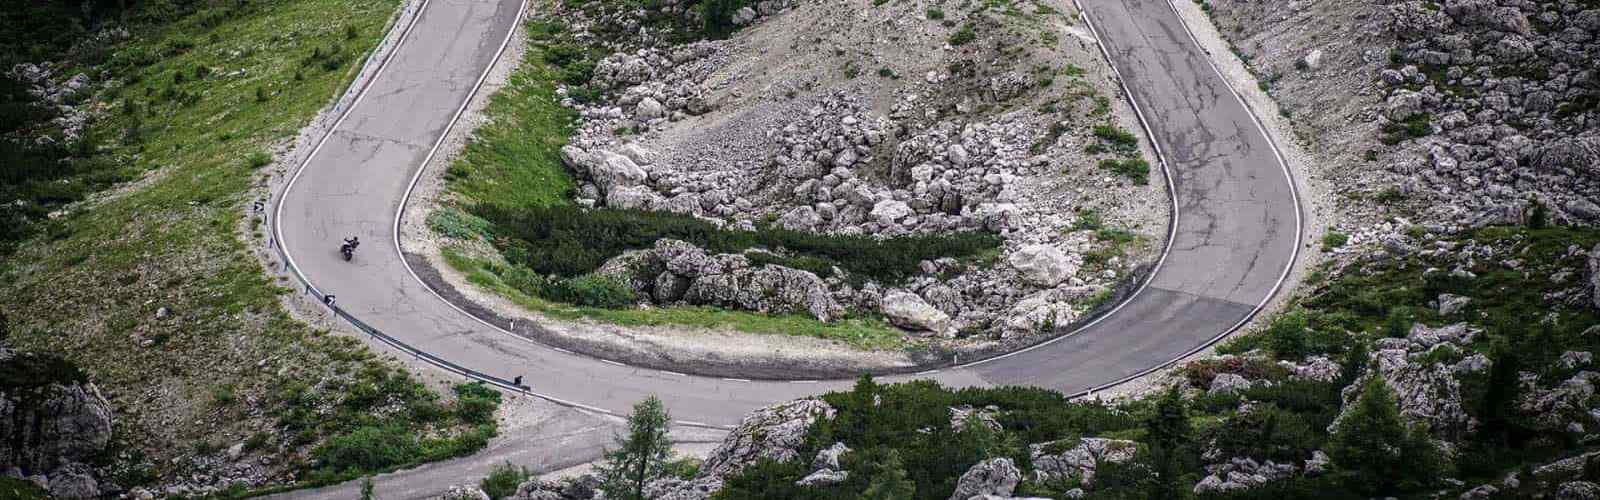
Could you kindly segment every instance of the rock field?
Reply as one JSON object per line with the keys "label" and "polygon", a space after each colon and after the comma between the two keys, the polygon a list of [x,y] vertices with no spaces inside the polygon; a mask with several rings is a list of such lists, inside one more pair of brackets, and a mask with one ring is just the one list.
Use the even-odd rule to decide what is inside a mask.
{"label": "rock field", "polygon": [[[768,226],[816,233],[886,237],[987,230],[1004,236],[1002,255],[976,265],[947,258],[923,262],[922,273],[900,284],[820,277],[808,271],[750,263],[745,255],[710,255],[683,242],[669,241],[616,258],[601,269],[626,280],[647,303],[696,304],[769,312],[801,312],[825,321],[847,315],[880,314],[899,327],[936,338],[1012,339],[1054,331],[1085,315],[1141,265],[1153,261],[1165,235],[1166,201],[1163,177],[1143,186],[1096,166],[1101,159],[1145,156],[1133,143],[1110,152],[1091,129],[1139,130],[1091,40],[1072,14],[1040,4],[1016,5],[1011,16],[978,8],[942,10],[933,3],[906,1],[874,5],[854,0],[790,3],[764,2],[735,18],[748,25],[731,39],[672,45],[624,14],[576,22],[581,39],[616,51],[598,63],[591,84],[603,90],[600,100],[580,99],[568,87],[557,90],[581,115],[581,124],[560,157],[581,181],[575,200],[581,206],[673,212],[747,230]],[[1131,238],[1110,242],[1098,232],[1102,222]],[[969,43],[951,37],[962,30],[976,35]]]}

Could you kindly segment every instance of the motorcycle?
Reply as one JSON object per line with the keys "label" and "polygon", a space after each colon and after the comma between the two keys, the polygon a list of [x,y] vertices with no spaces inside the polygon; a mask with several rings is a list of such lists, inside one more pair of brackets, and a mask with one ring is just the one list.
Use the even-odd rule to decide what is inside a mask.
{"label": "motorcycle", "polygon": [[344,240],[340,248],[340,252],[346,262],[352,260],[354,251],[359,244],[359,241],[354,238]]}

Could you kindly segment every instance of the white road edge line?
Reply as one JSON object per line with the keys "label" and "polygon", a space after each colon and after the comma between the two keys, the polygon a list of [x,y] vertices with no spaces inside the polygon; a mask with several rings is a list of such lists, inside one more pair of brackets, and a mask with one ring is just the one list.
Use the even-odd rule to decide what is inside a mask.
{"label": "white road edge line", "polygon": [[[288,265],[306,286],[317,292],[321,292],[295,265],[288,246],[284,244],[281,228],[281,217],[284,205],[294,185],[311,161],[365,97],[370,88],[409,39],[412,32],[419,23],[431,0],[421,0],[416,16],[407,27],[399,40],[355,98],[300,164],[282,191],[273,215],[273,233]],[[418,169],[405,193],[394,221],[395,248],[403,264],[415,279],[420,279],[405,261],[404,254],[400,252],[398,231],[401,215],[415,185],[428,164],[503,55],[517,29],[522,29],[522,20],[528,5],[528,0],[521,1],[516,18],[493,58],[452,118]],[[534,396],[560,405],[616,417],[624,417],[609,410],[559,398],[519,387],[509,387],[499,381],[477,377],[470,373],[433,360],[429,357],[417,357],[448,371],[459,373],[466,377],[479,379],[508,392]],[[729,427],[698,423],[686,423],[686,425],[724,429]],[[402,351],[407,350],[402,346],[394,346]],[[496,330],[511,334],[496,326]]]}
{"label": "white road edge line", "polygon": [[1241,320],[1206,342],[1164,363],[1141,371],[1113,382],[1089,389],[1079,395],[1084,395],[1104,390],[1168,367],[1212,346],[1236,331],[1255,318],[1276,296],[1291,274],[1298,259],[1304,236],[1304,215],[1293,173],[1283,156],[1277,143],[1256,112],[1234,87],[1212,59],[1172,0],[1168,0],[1168,5],[1179,22],[1184,28],[1194,46],[1202,55],[1232,96],[1239,102],[1269,145],[1284,174],[1295,209],[1295,238],[1290,258],[1275,284],[1266,296]]}
{"label": "white road edge line", "polygon": [[1137,289],[1114,307],[1089,322],[1070,332],[1022,349],[992,357],[949,367],[953,369],[964,369],[1015,356],[1056,343],[1077,335],[1111,317],[1144,292],[1156,275],[1163,267],[1172,249],[1178,228],[1179,205],[1176,195],[1176,190],[1166,158],[1146,118],[1107,50],[1086,10],[1078,0],[1073,0],[1073,5],[1079,12],[1107,63],[1122,89],[1127,101],[1133,109],[1160,164],[1167,186],[1171,208],[1168,223],[1168,234],[1161,255]]}
{"label": "white road edge line", "polygon": [[731,378],[723,377],[722,380],[734,382],[748,383],[752,381],[748,379],[735,378]]}

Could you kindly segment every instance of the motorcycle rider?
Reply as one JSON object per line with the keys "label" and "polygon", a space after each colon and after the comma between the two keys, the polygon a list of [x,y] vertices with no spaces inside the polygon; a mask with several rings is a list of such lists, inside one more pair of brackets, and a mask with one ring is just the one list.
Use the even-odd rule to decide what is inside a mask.
{"label": "motorcycle rider", "polygon": [[357,235],[343,240],[344,242],[341,247],[341,253],[352,254],[359,245],[359,239]]}

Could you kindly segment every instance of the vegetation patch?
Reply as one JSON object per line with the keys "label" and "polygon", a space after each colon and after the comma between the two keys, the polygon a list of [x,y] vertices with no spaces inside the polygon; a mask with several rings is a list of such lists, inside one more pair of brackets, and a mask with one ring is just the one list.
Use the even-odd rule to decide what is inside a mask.
{"label": "vegetation patch", "polygon": [[544,298],[536,287],[542,282],[537,274],[522,266],[512,266],[467,256],[458,251],[446,248],[443,253],[444,260],[452,268],[465,274],[468,282],[504,297],[522,307],[559,320],[588,319],[621,326],[638,327],[678,326],[716,330],[725,329],[756,334],[804,336],[836,341],[856,348],[869,350],[908,349],[920,345],[916,339],[909,339],[883,319],[875,316],[848,317],[825,322],[800,314],[765,314],[697,306],[677,306],[642,309],[616,309],[563,303]]}
{"label": "vegetation patch", "polygon": [[[124,458],[114,481],[127,488],[195,477],[202,455],[222,454],[231,440],[246,443],[247,452],[277,456],[263,472],[271,484],[291,486],[330,481],[477,450],[494,431],[491,423],[465,421],[455,410],[465,399],[446,404],[394,364],[375,357],[356,340],[309,328],[286,315],[278,303],[290,284],[269,278],[250,255],[253,245],[235,238],[235,228],[260,225],[261,215],[249,212],[249,192],[273,145],[291,137],[349,83],[361,61],[381,37],[399,1],[275,0],[267,2],[159,2],[130,4],[125,11],[99,4],[46,14],[57,4],[39,3],[39,15],[66,15],[63,25],[124,20],[132,37],[89,37],[77,26],[59,32],[76,43],[71,51],[29,52],[28,59],[58,59],[58,76],[81,72],[93,77],[80,102],[107,111],[86,128],[91,146],[72,149],[71,167],[38,156],[6,157],[5,196],[33,197],[47,187],[57,194],[27,210],[55,210],[112,181],[145,176],[147,183],[88,205],[75,206],[48,222],[22,226],[0,223],[8,231],[24,226],[26,241],[0,263],[0,312],[9,319],[10,341],[24,350],[61,355],[102,388],[118,414],[114,453]],[[144,397],[151,387],[162,387],[164,398]],[[8,16],[1,29],[18,27]],[[392,443],[392,435],[412,436]]]}
{"label": "vegetation patch", "polygon": [[722,229],[704,220],[672,213],[611,209],[584,210],[569,206],[536,207],[513,211],[486,205],[474,211],[495,225],[496,243],[509,261],[548,275],[572,277],[593,271],[606,261],[629,250],[651,247],[658,240],[667,238],[685,241],[714,253],[735,253],[761,247],[789,257],[782,260],[830,274],[832,265],[852,273],[894,283],[915,274],[921,261],[945,257],[970,257],[999,247],[999,237],[988,233],[966,232],[943,235],[918,235],[881,239],[863,235],[824,235],[771,227],[748,231]]}

